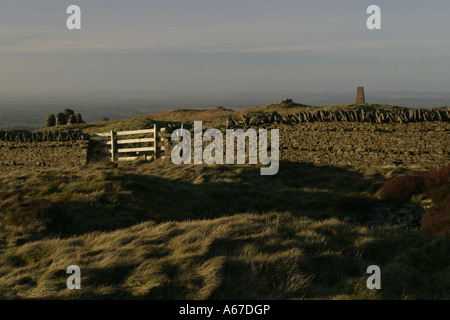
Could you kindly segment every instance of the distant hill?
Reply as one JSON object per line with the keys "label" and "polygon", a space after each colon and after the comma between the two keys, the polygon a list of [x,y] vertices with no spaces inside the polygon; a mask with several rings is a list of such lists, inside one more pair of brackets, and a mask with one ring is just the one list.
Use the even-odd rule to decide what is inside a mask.
{"label": "distant hill", "polygon": [[394,111],[407,110],[410,108],[396,106],[373,104],[359,105],[351,104],[320,107],[311,106],[294,102],[286,99],[279,102],[260,106],[256,106],[241,110],[237,110],[229,109],[218,106],[205,109],[183,109],[177,108],[169,111],[154,113],[122,120],[115,120],[101,121],[83,124],[76,124],[46,128],[42,128],[35,131],[52,131],[79,130],[88,134],[103,132],[107,132],[113,129],[117,131],[124,130],[132,130],[142,128],[151,128],[155,122],[164,127],[168,123],[183,123],[192,125],[194,121],[203,121],[205,127],[215,127],[219,128],[225,126],[228,117],[232,117],[238,120],[243,114],[247,117],[265,113],[277,112],[282,115],[291,114],[308,111],[334,111],[341,110],[346,111],[360,109],[367,111],[379,110],[388,111]]}
{"label": "distant hill", "polygon": [[[235,110],[242,110],[256,106],[264,106],[269,102],[275,102],[287,97],[292,99],[299,104],[320,107],[345,104],[354,101],[355,93],[352,89],[348,91],[339,93],[326,91],[306,92],[301,90],[289,91],[259,91],[231,93],[186,93],[125,91],[103,92],[65,92],[33,94],[1,94],[0,99],[0,129],[20,129],[35,130],[44,126],[47,115],[68,108],[76,110],[82,114],[85,121],[92,123],[100,120],[104,117],[115,120],[131,118],[152,113],[168,111],[176,108],[191,109],[205,109],[216,105]],[[378,103],[383,105],[402,106],[413,108],[422,108],[446,105],[450,104],[450,92],[398,92],[374,91],[368,88],[366,92],[366,101],[370,103]]]}

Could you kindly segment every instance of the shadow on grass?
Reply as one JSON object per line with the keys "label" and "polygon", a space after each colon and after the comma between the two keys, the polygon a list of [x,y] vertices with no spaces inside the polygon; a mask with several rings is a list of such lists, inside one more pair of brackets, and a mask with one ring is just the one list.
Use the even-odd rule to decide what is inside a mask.
{"label": "shadow on grass", "polygon": [[[357,222],[367,221],[369,209],[378,201],[372,196],[385,180],[380,176],[367,177],[345,169],[333,167],[318,167],[308,164],[282,161],[278,174],[271,176],[261,176],[259,166],[226,166],[191,165],[183,167],[172,165],[174,170],[182,170],[175,175],[156,173],[146,169],[149,164],[143,164],[139,174],[133,169],[107,165],[100,169],[102,175],[94,188],[88,179],[74,190],[66,190],[60,188],[47,188],[46,195],[58,204],[64,219],[58,219],[57,227],[49,228],[48,232],[62,236],[67,236],[95,231],[108,231],[130,226],[137,223],[151,220],[157,222],[190,220],[215,218],[240,213],[290,212],[296,216],[306,216],[317,220],[333,217],[342,218],[346,217]],[[32,207],[24,203],[23,208]]]}

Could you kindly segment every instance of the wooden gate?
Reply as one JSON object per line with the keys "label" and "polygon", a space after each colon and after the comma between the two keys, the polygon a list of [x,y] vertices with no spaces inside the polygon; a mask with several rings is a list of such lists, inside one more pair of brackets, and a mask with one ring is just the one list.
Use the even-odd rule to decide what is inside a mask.
{"label": "wooden gate", "polygon": [[165,133],[166,128],[159,129],[155,123],[153,129],[147,129],[128,131],[122,131],[116,132],[112,129],[110,132],[93,134],[92,137],[97,138],[106,139],[108,140],[99,141],[97,145],[109,147],[99,151],[102,153],[109,153],[111,161],[129,161],[141,159],[147,160],[154,156],[157,156],[164,152],[165,148],[162,144],[164,140],[160,133]]}

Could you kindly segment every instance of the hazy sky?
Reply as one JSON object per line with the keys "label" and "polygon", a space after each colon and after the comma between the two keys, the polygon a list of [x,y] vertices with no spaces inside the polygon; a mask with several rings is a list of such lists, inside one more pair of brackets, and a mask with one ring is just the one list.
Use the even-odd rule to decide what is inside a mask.
{"label": "hazy sky", "polygon": [[[0,6],[0,94],[55,93],[93,91],[132,91],[218,94],[255,91],[304,91],[353,92],[359,84],[372,91],[450,91],[450,1],[446,0],[372,0],[309,0],[106,0],[2,0]],[[70,4],[80,5],[82,30],[73,31],[66,29],[66,9]],[[382,29],[373,31],[366,28],[367,7],[373,4],[380,5],[382,13]]]}

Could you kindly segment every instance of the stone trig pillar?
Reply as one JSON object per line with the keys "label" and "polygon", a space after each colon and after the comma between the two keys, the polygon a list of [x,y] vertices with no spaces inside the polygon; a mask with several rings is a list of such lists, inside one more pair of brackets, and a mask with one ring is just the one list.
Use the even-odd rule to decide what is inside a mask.
{"label": "stone trig pillar", "polygon": [[361,104],[365,104],[364,88],[362,86],[358,86],[360,87],[357,87],[357,90],[355,104],[357,105]]}

